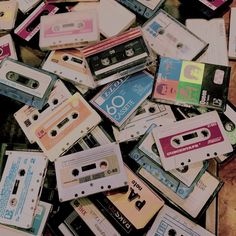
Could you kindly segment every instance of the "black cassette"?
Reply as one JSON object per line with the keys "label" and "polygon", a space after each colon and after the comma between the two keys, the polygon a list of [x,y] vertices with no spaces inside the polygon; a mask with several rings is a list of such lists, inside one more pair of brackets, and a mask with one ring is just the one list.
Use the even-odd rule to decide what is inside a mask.
{"label": "black cassette", "polygon": [[187,8],[185,12],[191,12],[191,15],[194,11],[195,16],[197,11],[198,17],[198,18],[201,17],[208,19],[219,17],[226,11],[229,6],[233,1],[234,0],[180,0],[181,3],[183,3],[183,8]]}

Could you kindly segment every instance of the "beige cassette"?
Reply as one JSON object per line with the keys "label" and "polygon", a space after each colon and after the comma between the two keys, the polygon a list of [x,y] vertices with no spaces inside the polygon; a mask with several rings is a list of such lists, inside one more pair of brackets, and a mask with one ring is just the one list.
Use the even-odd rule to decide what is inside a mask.
{"label": "beige cassette", "polygon": [[84,136],[93,128],[100,123],[101,119],[99,115],[91,107],[86,101],[79,93],[75,93],[72,97],[67,100],[57,108],[34,128],[34,137],[36,141],[40,147],[48,157],[50,161],[54,161],[57,158],[68,149],[79,139]]}
{"label": "beige cassette", "polygon": [[89,195],[100,192],[106,191],[117,188],[122,187],[128,184],[128,180],[126,172],[123,163],[120,149],[119,144],[112,143],[110,144],[104,145],[83,151],[71,154],[58,158],[55,162],[57,184],[59,195],[59,199],[61,202]]}
{"label": "beige cassette", "polygon": [[38,152],[6,151],[7,161],[0,184],[0,223],[17,226],[23,228],[31,228],[33,223],[36,208],[38,204],[45,175],[47,164],[47,158],[42,152]]}
{"label": "beige cassette", "polygon": [[44,119],[67,99],[72,96],[71,94],[62,81],[58,80],[57,81],[49,97],[48,101],[41,110],[39,110],[31,106],[26,105],[24,106],[14,114],[14,116],[20,126],[31,144],[35,142],[33,131],[34,127]]}

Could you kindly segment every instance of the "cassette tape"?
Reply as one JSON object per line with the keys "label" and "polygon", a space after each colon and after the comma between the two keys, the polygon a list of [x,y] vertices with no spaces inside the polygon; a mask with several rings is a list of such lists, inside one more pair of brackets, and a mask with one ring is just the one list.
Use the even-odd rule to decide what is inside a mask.
{"label": "cassette tape", "polygon": [[230,13],[230,25],[229,38],[228,55],[230,59],[236,59],[236,31],[235,27],[236,17],[236,7],[232,7]]}
{"label": "cassette tape", "polygon": [[49,229],[50,235],[55,236],[71,236],[90,235],[94,235],[93,233],[87,225],[81,218],[80,216],[70,203],[71,202],[67,202],[65,203],[60,205],[60,207],[58,211],[51,217],[49,219],[47,222],[47,229]]}
{"label": "cassette tape", "polygon": [[[155,159],[152,158],[143,151],[144,142],[147,142],[151,134],[152,133],[148,133],[144,135],[144,136],[138,144],[129,154],[129,155],[138,165],[142,167],[148,172],[157,180],[161,182],[161,183],[169,188],[174,192],[180,197],[184,199],[188,197],[193,190],[200,178],[205,171],[209,164],[206,162],[203,164],[202,162],[193,164],[188,166],[186,166],[181,169],[180,168],[169,172],[166,171],[162,168],[159,156]],[[151,132],[152,128],[148,131]],[[187,178],[190,177],[190,180]]]}
{"label": "cassette tape", "polygon": [[151,188],[153,189],[165,199],[169,201],[174,207],[178,209],[184,214],[188,216],[188,218],[194,220],[199,219],[206,210],[219,191],[223,187],[223,182],[217,178],[206,171],[201,177],[195,187],[193,191],[188,198],[184,199],[179,196],[175,193],[168,187],[164,185],[157,179],[152,175],[142,166],[137,172],[138,176],[148,183]]}
{"label": "cassette tape", "polygon": [[85,63],[80,50],[78,49],[63,49],[65,50],[60,50],[52,51],[45,62],[44,63],[42,68],[46,70],[56,74],[60,77],[71,82],[72,83],[76,85],[80,85],[92,88],[96,87],[95,86],[95,84],[92,78],[91,78],[87,68],[86,67]]}
{"label": "cassette tape", "polygon": [[113,226],[104,216],[99,210],[91,201],[90,199],[86,198],[80,198],[75,200],[70,203],[75,210],[81,218],[88,226],[93,233],[97,236],[118,236],[120,235],[116,229]]}
{"label": "cassette tape", "polygon": [[12,58],[16,60],[17,60],[17,56],[14,43],[10,34],[7,34],[7,35],[0,37],[0,63],[4,58],[8,57]]}
{"label": "cassette tape", "polygon": [[128,185],[127,175],[124,167],[119,145],[120,144],[113,143],[104,145],[83,151],[58,158],[55,162],[56,173],[58,190],[59,196],[59,200],[62,202],[73,199],[90,195],[96,193],[109,190],[114,189]]}
{"label": "cassette tape", "polygon": [[123,130],[118,130],[117,128],[113,127],[112,126],[114,136],[115,136],[116,141],[122,142],[131,140],[136,139],[140,136],[144,134],[151,125],[151,124],[155,124],[161,126],[175,121],[176,120],[170,106],[158,103],[155,103],[148,100],[146,100],[138,109],[138,111],[134,117],[126,124]]}
{"label": "cassette tape", "polygon": [[18,2],[15,0],[12,0],[8,1],[1,1],[0,4],[0,31],[8,31],[14,28],[17,15],[18,7]]}
{"label": "cassette tape", "polygon": [[24,106],[15,113],[14,116],[23,131],[30,142],[31,143],[35,143],[33,131],[34,133],[34,127],[49,115],[59,106],[65,101],[72,96],[69,91],[65,86],[62,81],[58,80],[57,81],[49,97],[47,102],[43,107],[41,110],[39,110],[31,106],[26,105]]}
{"label": "cassette tape", "polygon": [[159,151],[162,164],[165,170],[169,170],[174,169],[185,166],[189,164],[215,157],[224,154],[231,152],[233,150],[229,140],[225,133],[224,129],[219,116],[216,111],[212,111],[201,115],[184,120],[176,122],[168,125],[168,130],[165,126],[161,127],[155,127],[153,130],[153,135]]}
{"label": "cassette tape", "polygon": [[52,205],[46,202],[44,202],[40,201],[38,206],[37,207],[36,211],[35,216],[32,227],[29,229],[24,229],[16,227],[12,227],[1,225],[0,226],[0,230],[3,235],[8,236],[33,236],[41,236],[43,233],[44,228],[48,217],[49,213],[51,210]]}
{"label": "cassette tape", "polygon": [[25,14],[26,13],[36,6],[40,1],[41,0],[17,0],[19,4],[19,9],[21,12]]}
{"label": "cassette tape", "polygon": [[149,1],[143,0],[118,0],[120,3],[132,11],[137,15],[143,17],[147,19],[151,17],[156,14],[156,13],[161,6],[164,1],[165,0],[153,0]]}
{"label": "cassette tape", "polygon": [[199,225],[198,225],[190,220],[171,208],[166,205],[160,210],[150,230],[148,231],[147,236],[151,236],[156,235],[160,236],[175,235],[181,235],[188,236],[196,235],[213,236],[213,234],[208,231]]}
{"label": "cassette tape", "polygon": [[4,224],[12,225],[23,228],[31,228],[35,214],[35,212],[41,192],[41,188],[44,180],[47,164],[47,159],[43,153],[37,152],[29,152],[11,151],[7,151],[5,155],[8,155],[6,164],[2,178],[0,184],[0,222]]}
{"label": "cassette tape", "polygon": [[228,66],[229,62],[228,61],[227,40],[226,36],[225,23],[223,18],[217,18],[208,21],[204,19],[187,19],[185,23],[188,29],[204,40],[208,43],[209,43],[209,46],[205,52],[199,57],[197,61],[207,63]]}
{"label": "cassette tape", "polygon": [[[208,162],[207,161],[201,162],[202,161],[195,163],[176,169],[170,170],[169,173],[180,181],[184,184],[189,187],[196,185],[199,179],[206,170],[208,166]],[[152,160],[160,166],[162,166],[158,149],[157,148],[154,138],[152,134],[152,129],[157,126],[153,124],[154,125],[151,125],[149,129],[139,142],[136,148],[137,152],[138,153],[145,154],[149,157],[148,158]]]}
{"label": "cassette tape", "polygon": [[197,12],[202,16],[207,19],[216,18],[223,14],[224,12],[229,6],[233,1],[233,0],[191,0],[180,0],[181,3],[188,8],[189,11],[193,11]]}
{"label": "cassette tape", "polygon": [[40,26],[40,32],[39,45],[42,50],[52,50],[68,48],[81,47],[86,45],[90,43],[98,41],[100,39],[99,28],[98,30],[97,12],[91,9],[90,10],[86,10],[75,12],[59,13],[61,14],[43,16],[41,17]]}
{"label": "cassette tape", "polygon": [[94,79],[95,83],[99,86],[113,81],[141,70],[145,69],[148,64],[151,63],[152,58],[148,48],[144,40],[142,33],[141,28],[137,27],[120,34],[117,36],[106,39],[86,47],[81,50],[85,58],[88,68],[90,69],[91,75]]}
{"label": "cassette tape", "polygon": [[160,10],[156,15],[143,25],[142,29],[144,36],[147,41],[149,45],[156,54],[167,57],[170,57],[187,60],[195,60],[205,51],[208,46],[208,44],[190,31],[182,24],[163,10]]}
{"label": "cassette tape", "polygon": [[24,40],[29,41],[39,32],[40,28],[40,17],[44,15],[51,15],[56,13],[56,12],[60,9],[54,6],[55,5],[46,4],[43,2],[23,21],[14,31],[14,33]]}
{"label": "cassette tape", "polygon": [[34,127],[33,138],[48,157],[50,161],[54,161],[57,158],[67,150],[79,139],[86,135],[87,133],[101,122],[101,118],[89,105],[85,100],[79,93],[75,93],[72,97],[68,99],[55,109],[51,114],[47,116],[39,123]]}
{"label": "cassette tape", "polygon": [[101,197],[94,197],[94,201],[95,205],[98,204],[100,210],[106,214],[108,219],[113,219],[114,223],[111,224],[120,229],[119,232],[123,235],[144,235],[140,232],[142,232],[153,217],[162,207],[164,205],[164,201],[156,194],[136,175],[125,165],[128,176],[129,182],[129,189],[125,192],[119,192],[105,196]]}
{"label": "cassette tape", "polygon": [[152,90],[153,84],[153,76],[146,71],[142,71],[122,79],[119,79],[109,84],[102,89],[91,101],[91,103],[105,115],[109,119],[118,127],[121,129],[125,124],[133,113],[150,94]]}
{"label": "cassette tape", "polygon": [[206,107],[224,112],[226,106],[231,68],[226,66],[216,65],[197,62],[181,60],[170,58],[161,57],[159,65],[156,74],[156,78],[152,96],[152,99],[158,102],[163,102],[168,104],[172,104],[189,107],[198,106]]}
{"label": "cassette tape", "polygon": [[2,62],[0,66],[0,94],[4,95],[11,98],[26,104],[38,108],[36,109],[41,109],[45,104],[54,85],[57,79],[57,77],[53,74],[40,69],[34,68],[10,58],[5,58]]}

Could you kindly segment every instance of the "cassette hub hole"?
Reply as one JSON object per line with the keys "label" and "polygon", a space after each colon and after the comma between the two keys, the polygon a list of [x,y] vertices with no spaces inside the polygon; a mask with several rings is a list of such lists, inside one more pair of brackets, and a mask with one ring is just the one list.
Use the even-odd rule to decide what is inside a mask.
{"label": "cassette hub hole", "polygon": [[23,169],[22,168],[19,172],[20,177],[21,176],[24,176],[25,174],[25,170]]}
{"label": "cassette hub hole", "polygon": [[105,170],[106,169],[108,165],[107,162],[103,161],[100,163],[100,169]]}
{"label": "cassette hub hole", "polygon": [[79,175],[79,170],[77,169],[73,169],[72,171],[72,175],[75,176],[75,177]]}
{"label": "cassette hub hole", "polygon": [[86,192],[82,191],[81,194],[84,194]]}
{"label": "cassette hub hole", "polygon": [[174,139],[173,138],[173,143],[177,145],[180,145],[181,141],[180,143],[180,139],[176,139],[178,138]]}
{"label": "cassette hub hole", "polygon": [[203,136],[204,137],[208,137],[209,136],[209,132],[206,130],[202,130],[201,133]]}
{"label": "cassette hub hole", "polygon": [[67,56],[63,56],[63,60],[66,61],[70,60],[69,59],[69,57]]}
{"label": "cassette hub hole", "polygon": [[4,12],[1,11],[0,13],[0,17],[3,17],[4,16]]}
{"label": "cassette hub hole", "polygon": [[4,49],[0,48],[0,57],[3,53],[3,50]]}
{"label": "cassette hub hole", "polygon": [[32,84],[32,88],[37,88],[39,84],[38,82],[33,82]]}
{"label": "cassette hub hole", "polygon": [[154,113],[156,110],[154,107],[150,107],[149,110],[150,113]]}
{"label": "cassette hub hole", "polygon": [[162,34],[160,35],[164,34],[165,30],[163,29],[162,28],[159,32],[159,34]]}
{"label": "cassette hub hole", "polygon": [[33,120],[37,120],[38,119],[38,115],[33,115]]}
{"label": "cassette hub hole", "polygon": [[55,137],[57,135],[57,131],[56,130],[52,130],[51,132],[51,136]]}
{"label": "cassette hub hole", "polygon": [[57,105],[58,103],[58,99],[54,99],[53,102],[54,105]]}
{"label": "cassette hub hole", "polygon": [[176,230],[172,229],[171,228],[168,232],[168,235],[171,236],[176,236],[177,234]]}
{"label": "cassette hub hole", "polygon": [[73,119],[76,119],[78,117],[78,113],[73,113],[72,116]]}

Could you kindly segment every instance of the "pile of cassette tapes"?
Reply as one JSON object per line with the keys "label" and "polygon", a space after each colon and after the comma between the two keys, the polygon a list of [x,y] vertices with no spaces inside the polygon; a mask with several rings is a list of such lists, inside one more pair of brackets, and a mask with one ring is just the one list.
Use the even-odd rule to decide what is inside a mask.
{"label": "pile of cassette tapes", "polygon": [[[236,59],[236,31],[234,27],[230,27],[228,52],[225,24],[223,17],[233,0],[183,0],[179,1],[151,0],[11,0],[0,2],[0,93],[3,116],[0,120],[1,137],[0,146],[0,235],[69,236],[87,235],[114,236],[122,235],[175,236],[199,235],[205,236],[217,234],[202,223],[203,216],[223,185],[223,181],[209,171],[211,162],[221,163],[232,158],[236,151],[236,108],[228,99],[231,70],[229,59]],[[190,16],[183,25],[182,15],[171,14],[180,8],[186,10]],[[39,64],[25,58],[21,51],[32,51],[31,58],[40,58]],[[231,9],[231,25],[236,18],[236,8]],[[202,18],[196,18],[197,11]],[[190,12],[195,12],[192,20]]]}

